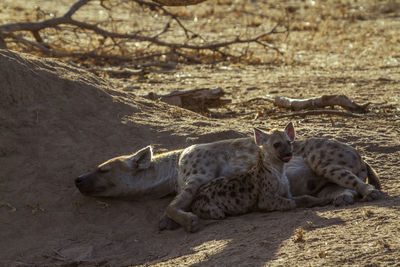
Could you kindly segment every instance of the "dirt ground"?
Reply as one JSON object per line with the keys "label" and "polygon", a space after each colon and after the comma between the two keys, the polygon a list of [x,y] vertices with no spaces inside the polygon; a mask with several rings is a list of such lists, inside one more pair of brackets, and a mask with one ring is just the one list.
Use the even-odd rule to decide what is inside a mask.
{"label": "dirt ground", "polygon": [[[337,265],[372,266],[399,266],[400,260],[400,137],[400,2],[393,1],[328,1],[324,4],[314,1],[261,1],[251,3],[246,10],[283,10],[287,7],[294,7],[291,33],[281,46],[286,50],[282,56],[263,64],[224,63],[209,65],[180,65],[167,72],[151,72],[144,78],[133,77],[120,79],[98,76],[73,64],[60,60],[44,58],[8,50],[0,51],[0,266],[266,266],[330,266]],[[265,129],[285,126],[289,119],[296,124],[298,137],[320,136],[338,139],[355,146],[380,175],[384,196],[381,200],[342,207],[330,206],[284,212],[253,213],[220,221],[202,221],[200,232],[189,234],[182,229],[158,232],[158,221],[171,198],[132,201],[83,197],[74,186],[75,177],[92,169],[99,163],[118,155],[131,153],[149,144],[153,145],[156,153],[185,147],[192,144],[250,135],[254,126]],[[246,101],[267,94],[299,98],[331,94],[345,94],[359,103],[371,102],[371,111],[356,118],[323,115],[319,116],[277,118],[290,111],[277,108],[264,100]],[[231,103],[203,115],[137,96],[151,92],[164,93],[179,89],[211,88],[222,87]],[[222,18],[227,6],[234,8],[243,6],[240,1],[204,2],[196,7],[179,8],[181,13],[207,20],[207,10],[213,10],[212,16]],[[0,24],[16,21],[35,9],[24,1],[14,0],[0,3]],[[59,7],[52,1],[35,1],[51,13],[67,7],[74,1],[59,1]],[[223,24],[224,28],[236,29],[234,24]]]}

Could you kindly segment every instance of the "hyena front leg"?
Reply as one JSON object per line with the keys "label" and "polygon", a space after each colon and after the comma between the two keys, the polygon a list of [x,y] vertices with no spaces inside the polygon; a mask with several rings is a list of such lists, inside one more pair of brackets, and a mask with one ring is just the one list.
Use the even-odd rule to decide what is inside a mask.
{"label": "hyena front leg", "polygon": [[159,230],[173,230],[177,229],[182,225],[180,225],[171,219],[164,213],[159,222]]}
{"label": "hyena front leg", "polygon": [[319,206],[323,206],[328,204],[332,202],[332,200],[331,198],[323,197],[315,197],[308,195],[302,195],[304,196],[300,196],[292,197],[296,204],[296,207],[310,208],[312,207]]}
{"label": "hyena front leg", "polygon": [[350,170],[339,165],[330,165],[325,168],[321,169],[317,169],[316,173],[319,175],[324,177],[330,181],[340,186],[350,189],[354,190],[363,196],[363,199],[368,200],[376,199],[380,197],[380,193],[373,185],[367,184],[364,182]]}
{"label": "hyena front leg", "polygon": [[296,204],[294,200],[292,199],[270,194],[266,194],[266,195],[259,196],[258,203],[257,205],[259,210],[264,211],[281,211],[288,210],[296,208]]}
{"label": "hyena front leg", "polygon": [[194,175],[188,177],[181,191],[174,199],[169,205],[166,210],[166,215],[171,219],[184,227],[187,232],[194,232],[198,231],[199,227],[198,222],[199,220],[197,216],[191,212],[186,211],[190,206],[199,187],[207,181],[207,177],[199,175]]}

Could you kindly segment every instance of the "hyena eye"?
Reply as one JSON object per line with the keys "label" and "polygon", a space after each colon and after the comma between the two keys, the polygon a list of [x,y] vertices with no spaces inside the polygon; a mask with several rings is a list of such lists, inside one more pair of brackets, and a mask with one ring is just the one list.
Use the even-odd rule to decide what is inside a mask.
{"label": "hyena eye", "polygon": [[106,166],[99,167],[98,170],[100,173],[105,173],[109,171],[110,170],[109,166],[106,165]]}
{"label": "hyena eye", "polygon": [[278,143],[274,143],[273,145],[275,149],[279,147],[281,144],[280,142],[276,142]]}

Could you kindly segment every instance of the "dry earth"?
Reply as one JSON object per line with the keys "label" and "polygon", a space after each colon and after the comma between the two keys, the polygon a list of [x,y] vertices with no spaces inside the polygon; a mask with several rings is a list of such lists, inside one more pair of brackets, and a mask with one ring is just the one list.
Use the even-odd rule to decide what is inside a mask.
{"label": "dry earth", "polygon": [[[400,3],[395,1],[328,1],[325,9],[313,9],[314,1],[268,1],[256,3],[270,7],[279,2],[283,5],[299,7],[292,25],[300,25],[297,31],[292,32],[285,44],[287,50],[278,61],[258,65],[230,64],[180,66],[167,73],[152,72],[143,79],[102,79],[87,71],[65,62],[0,49],[0,266],[127,266],[131,265],[258,266],[322,266],[345,265],[368,266],[398,266],[400,259],[400,185],[399,181],[400,131]],[[127,201],[83,197],[72,184],[75,177],[111,157],[132,152],[151,143],[157,152],[186,147],[191,144],[249,135],[253,126],[268,129],[285,125],[288,119],[295,122],[299,136],[321,136],[335,138],[355,146],[380,174],[385,195],[381,200],[338,208],[331,206],[309,209],[299,209],[287,212],[254,213],[221,221],[203,222],[201,231],[192,235],[180,230],[159,232],[157,228],[158,220],[171,197],[158,200]],[[360,103],[371,102],[371,111],[360,118],[325,116],[275,118],[289,111],[276,108],[262,100],[245,102],[251,98],[266,94],[300,97],[317,96],[323,94],[345,94]],[[175,107],[137,97],[148,92],[164,93],[179,89],[222,87],[233,102],[204,116]],[[20,1],[5,1],[1,5],[0,18],[2,23],[15,20],[20,12],[29,12],[35,8]],[[180,8],[192,16],[213,7],[217,13],[227,5],[221,1],[217,3],[204,3],[198,8]],[[56,8],[53,1],[39,1],[52,13]],[[72,2],[61,1],[63,8]],[[228,2],[234,6],[239,2]]]}

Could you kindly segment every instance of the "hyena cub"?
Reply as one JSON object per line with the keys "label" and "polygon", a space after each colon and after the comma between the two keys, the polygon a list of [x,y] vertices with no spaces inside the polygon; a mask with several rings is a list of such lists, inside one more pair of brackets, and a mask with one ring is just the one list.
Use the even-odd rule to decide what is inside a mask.
{"label": "hyena cub", "polygon": [[247,213],[255,210],[266,211],[286,210],[293,209],[297,207],[312,207],[318,205],[328,204],[331,200],[306,195],[299,197],[292,197],[290,192],[289,183],[284,170],[284,163],[289,161],[292,156],[292,143],[295,138],[295,132],[293,127],[288,127],[283,131],[274,131],[271,135],[254,128],[254,134],[255,142],[259,147],[257,163],[249,172],[228,177],[221,177],[211,181],[199,188],[191,206],[192,212],[198,216],[205,219],[222,219],[227,216]]}

